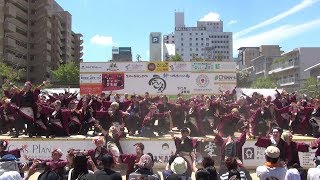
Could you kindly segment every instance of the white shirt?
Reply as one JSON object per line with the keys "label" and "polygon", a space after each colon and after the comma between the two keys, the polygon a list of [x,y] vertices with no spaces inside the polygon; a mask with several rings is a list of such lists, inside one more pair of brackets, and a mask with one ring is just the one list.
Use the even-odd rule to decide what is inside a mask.
{"label": "white shirt", "polygon": [[294,168],[290,169],[288,169],[285,177],[285,180],[301,180],[300,174],[298,170]]}
{"label": "white shirt", "polygon": [[310,180],[319,180],[320,178],[320,166],[316,167],[318,168],[310,168],[308,171],[307,179]]}
{"label": "white shirt", "polygon": [[0,176],[0,180],[22,180],[22,178],[18,172],[16,171],[7,171],[9,172],[5,172]]}
{"label": "white shirt", "polygon": [[282,167],[276,167],[272,168],[265,166],[258,166],[256,170],[256,173],[260,180],[266,180],[268,178],[270,180],[284,180],[286,175],[287,169],[288,168]]}

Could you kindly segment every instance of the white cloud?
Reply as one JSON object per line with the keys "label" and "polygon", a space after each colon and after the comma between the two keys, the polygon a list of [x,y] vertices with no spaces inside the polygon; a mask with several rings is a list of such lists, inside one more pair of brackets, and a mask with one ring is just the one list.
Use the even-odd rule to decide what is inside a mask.
{"label": "white cloud", "polygon": [[232,20],[228,22],[228,25],[236,24],[238,21],[236,20]]}
{"label": "white cloud", "polygon": [[101,45],[106,46],[112,45],[113,43],[112,37],[110,36],[104,36],[97,34],[91,38],[90,41],[93,44]]}
{"label": "white cloud", "polygon": [[218,13],[214,12],[209,12],[209,13],[200,19],[199,21],[220,21],[220,15]]}
{"label": "white cloud", "polygon": [[249,36],[242,38],[234,38],[234,54],[238,53],[237,52],[237,49],[241,47],[257,47],[264,44],[277,44],[282,41],[286,39],[294,37],[307,31],[311,29],[318,28],[320,27],[320,19],[316,19],[316,20],[309,21],[305,23],[296,25],[284,25],[255,35]]}
{"label": "white cloud", "polygon": [[296,5],[288,10],[277,15],[258,24],[243,30],[234,34],[234,36],[235,38],[240,37],[253,31],[260,28],[274,23],[280,21],[280,20],[285,18],[306,8],[311,6],[320,0],[303,0],[302,2]]}

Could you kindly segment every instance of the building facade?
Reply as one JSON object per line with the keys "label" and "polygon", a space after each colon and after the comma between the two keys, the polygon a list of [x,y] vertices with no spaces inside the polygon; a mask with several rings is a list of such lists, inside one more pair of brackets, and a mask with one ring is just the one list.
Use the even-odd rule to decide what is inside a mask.
{"label": "building facade", "polygon": [[11,66],[14,68],[23,68],[26,70],[22,80],[29,80],[33,82],[42,82],[45,77],[50,77],[50,70],[53,70],[57,68],[62,64],[71,61],[78,63],[82,61],[82,44],[83,42],[81,34],[75,33],[71,30],[72,20],[71,14],[63,9],[58,3],[53,0],[0,0],[0,60]]}
{"label": "building facade", "polygon": [[[194,59],[198,59],[222,61],[230,61],[233,57],[232,53],[233,43],[232,32],[223,32],[223,21],[198,21],[196,27],[186,27],[184,20],[184,12],[175,12],[175,23],[174,25],[175,29],[174,33],[170,34],[164,36],[163,47],[163,60],[168,59],[168,55],[177,54],[181,55],[184,61],[190,61]],[[173,46],[174,43],[175,52],[173,53],[169,51]]]}
{"label": "building facade", "polygon": [[295,91],[299,91],[299,89],[303,87],[304,83],[302,83],[310,77],[310,71],[306,71],[304,70],[319,62],[320,58],[320,47],[300,47],[288,52],[281,54],[280,57],[273,60],[268,73],[270,75],[274,75],[278,79],[278,83],[280,87],[285,89],[290,92]]}
{"label": "building facade", "polygon": [[117,62],[128,62],[132,61],[132,52],[131,47],[112,47],[112,61]]}

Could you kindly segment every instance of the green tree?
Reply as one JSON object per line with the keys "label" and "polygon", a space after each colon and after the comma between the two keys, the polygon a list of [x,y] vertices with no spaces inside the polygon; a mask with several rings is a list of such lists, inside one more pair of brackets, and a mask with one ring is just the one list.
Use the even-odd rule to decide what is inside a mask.
{"label": "green tree", "polygon": [[277,83],[277,78],[271,75],[272,76],[265,77],[267,78],[263,77],[258,78],[251,84],[251,88],[264,88],[268,89],[277,87],[278,86]]}
{"label": "green tree", "polygon": [[302,89],[301,88],[301,92],[305,94],[309,97],[313,97],[314,98],[320,95],[320,89],[319,85],[320,85],[317,81],[316,77],[311,77],[307,79],[304,83],[304,85]]}
{"label": "green tree", "polygon": [[175,61],[175,62],[179,61],[183,61],[182,56],[179,54],[175,54],[175,55],[170,57],[170,61]]}
{"label": "green tree", "polygon": [[11,82],[19,81],[22,76],[23,71],[25,70],[23,69],[14,69],[10,66],[9,66],[2,62],[0,62],[0,75],[3,79],[7,79]]}
{"label": "green tree", "polygon": [[62,84],[79,84],[79,80],[80,74],[79,67],[73,62],[68,62],[70,63],[63,64],[57,69],[52,71],[52,74],[55,80]]}
{"label": "green tree", "polygon": [[250,73],[248,71],[244,71],[238,70],[236,74],[237,76],[237,87],[244,88],[249,88],[251,86],[252,82],[250,80]]}

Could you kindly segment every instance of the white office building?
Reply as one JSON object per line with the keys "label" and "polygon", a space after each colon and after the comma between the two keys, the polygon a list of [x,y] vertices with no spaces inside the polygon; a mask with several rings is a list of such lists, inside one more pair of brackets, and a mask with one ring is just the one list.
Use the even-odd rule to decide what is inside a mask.
{"label": "white office building", "polygon": [[[173,41],[175,45],[175,53],[180,54],[185,61],[189,61],[195,58],[202,58],[206,60],[221,61],[228,61],[232,60],[233,56],[232,52],[233,46],[232,36],[232,32],[223,32],[223,21],[197,21],[197,27],[186,27],[184,21],[184,12],[175,12],[175,28]],[[171,35],[166,35],[169,37]],[[170,40],[167,41],[170,43]]]}
{"label": "white office building", "polygon": [[164,35],[163,38],[163,61],[166,61],[170,59],[170,57],[175,55],[175,38],[174,33],[170,33],[172,34]]}

